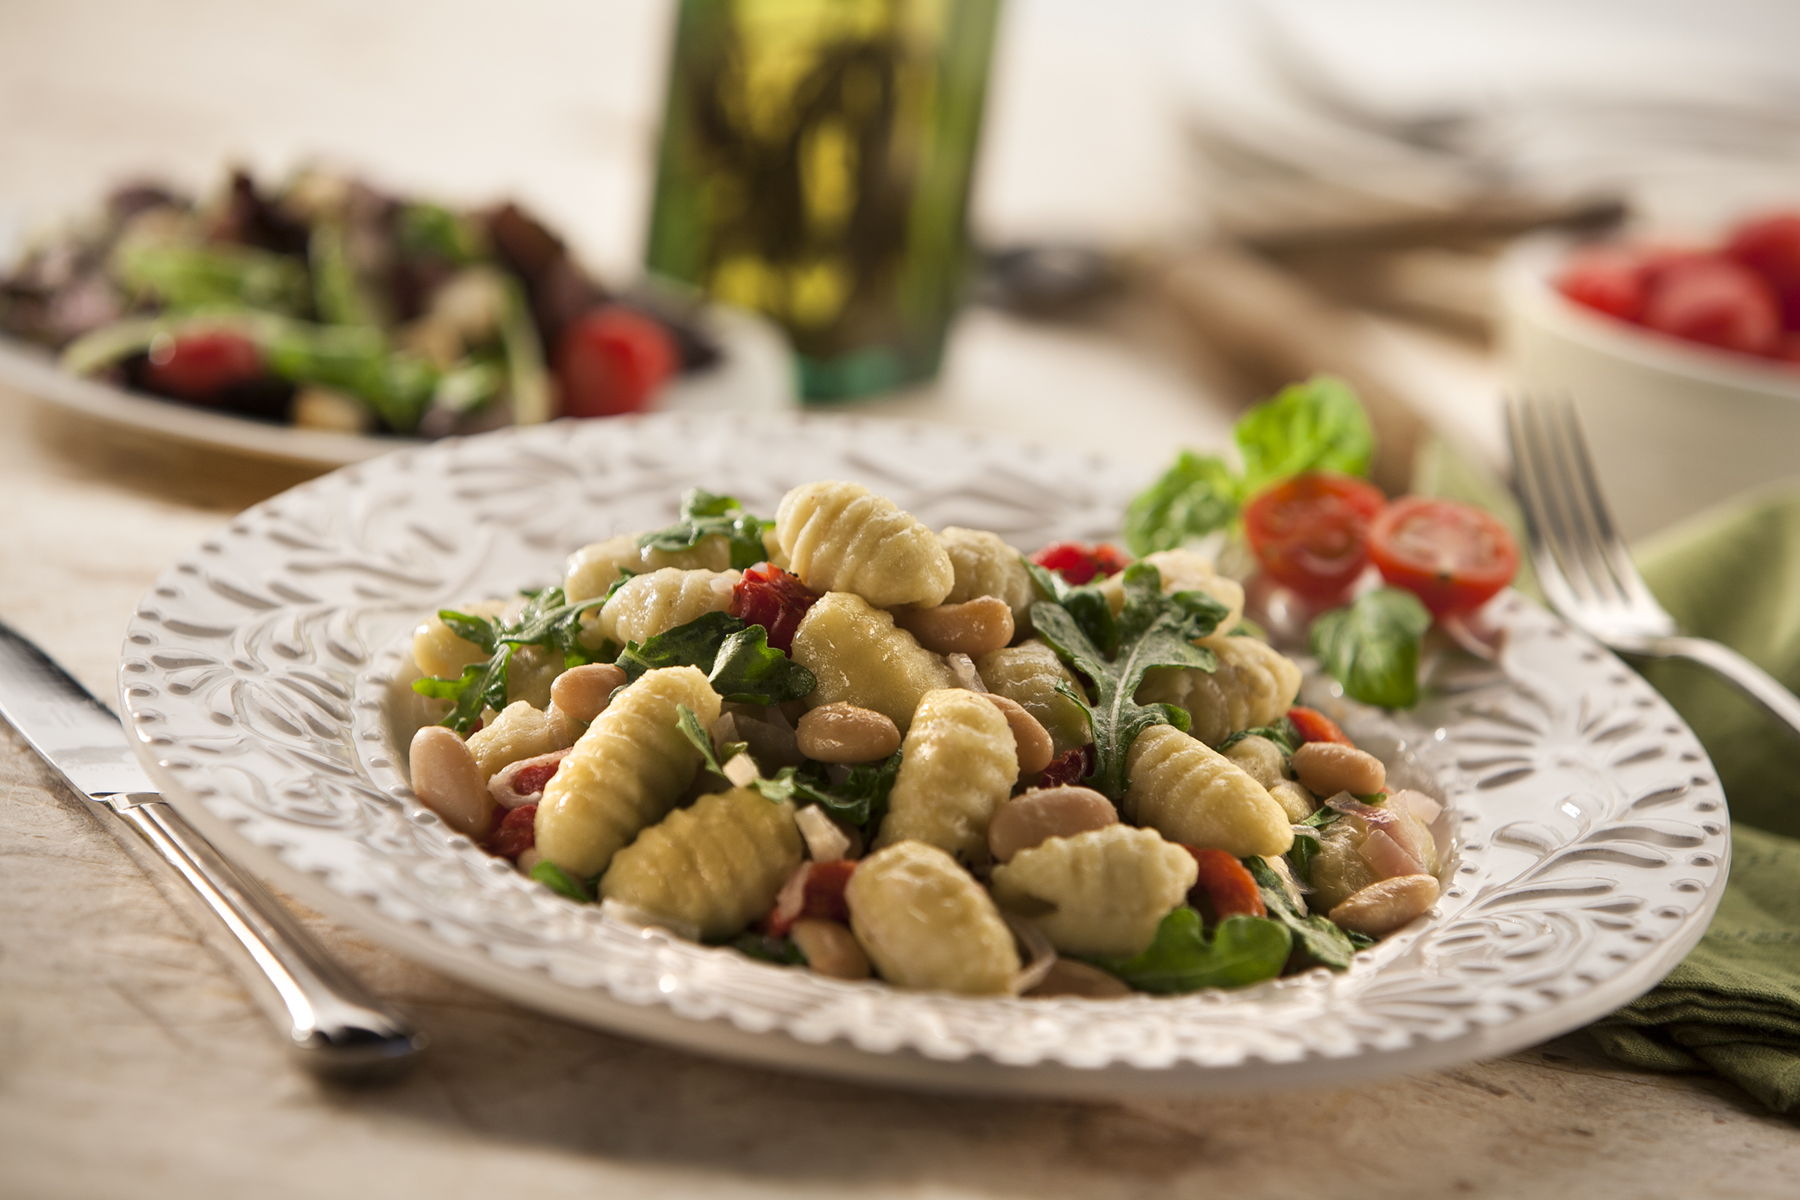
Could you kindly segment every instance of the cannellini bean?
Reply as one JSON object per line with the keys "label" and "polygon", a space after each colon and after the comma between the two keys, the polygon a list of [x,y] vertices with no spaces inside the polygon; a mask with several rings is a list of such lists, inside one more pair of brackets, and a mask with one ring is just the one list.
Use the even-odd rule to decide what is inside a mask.
{"label": "cannellini bean", "polygon": [[455,732],[444,726],[433,725],[422,728],[415,734],[410,746],[409,763],[413,788],[420,801],[458,831],[478,840],[489,831],[498,806],[489,792],[481,771],[465,743]]}
{"label": "cannellini bean", "polygon": [[1131,994],[1131,988],[1118,978],[1100,969],[1072,959],[1058,958],[1041,981],[1024,994],[1033,997],[1069,996],[1096,998],[1115,998]]}
{"label": "cannellini bean", "polygon": [[988,826],[988,846],[995,860],[1005,862],[1021,852],[1056,837],[1065,837],[1106,827],[1118,822],[1118,814],[1110,800],[1096,790],[1072,785],[1065,785],[1026,792],[1002,804],[996,811]]}
{"label": "cannellini bean", "polygon": [[1345,929],[1377,937],[1393,932],[1428,911],[1440,895],[1440,883],[1435,877],[1426,873],[1393,877],[1375,882],[1359,890],[1330,910],[1328,919]]}
{"label": "cannellini bean", "polygon": [[986,693],[987,697],[1005,716],[1014,739],[1020,777],[1035,775],[1046,768],[1055,756],[1052,737],[1041,723],[1017,701],[994,693]]}
{"label": "cannellini bean", "polygon": [[849,928],[838,922],[817,918],[801,918],[792,924],[790,936],[807,961],[808,967],[815,972],[833,978],[848,980],[867,979],[871,973],[869,960]]}
{"label": "cannellini bean", "polygon": [[940,654],[961,653],[976,657],[1009,645],[1014,633],[1014,620],[1009,606],[998,597],[982,596],[965,602],[939,605],[931,608],[907,608],[895,610],[896,623],[909,632],[927,649]]}
{"label": "cannellini bean", "polygon": [[1377,757],[1355,747],[1336,742],[1309,742],[1296,749],[1290,761],[1298,780],[1316,795],[1331,796],[1343,790],[1361,797],[1379,793],[1385,789],[1385,767]]}
{"label": "cannellini bean", "polygon": [[560,673],[551,684],[550,694],[551,702],[563,714],[584,724],[589,723],[607,706],[614,691],[626,682],[624,670],[614,664],[594,663],[575,667]]}
{"label": "cannellini bean", "polygon": [[900,747],[901,735],[894,721],[882,713],[845,702],[834,702],[806,712],[796,724],[796,737],[799,748],[808,758],[831,763],[865,763],[887,758]]}
{"label": "cannellini bean", "polygon": [[1225,751],[1226,756],[1264,787],[1271,789],[1282,779],[1285,760],[1280,748],[1272,741],[1257,734],[1241,739]]}

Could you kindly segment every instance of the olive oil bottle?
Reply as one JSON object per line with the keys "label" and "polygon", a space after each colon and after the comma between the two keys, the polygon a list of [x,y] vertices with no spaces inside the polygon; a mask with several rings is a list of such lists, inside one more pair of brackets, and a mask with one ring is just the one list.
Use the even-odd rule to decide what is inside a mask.
{"label": "olive oil bottle", "polygon": [[812,401],[842,400],[930,378],[938,369],[949,324],[963,292],[968,264],[967,203],[1000,0],[681,0],[673,49],[647,257],[650,271],[693,285],[718,300],[763,312],[787,329],[798,356],[803,394]]}

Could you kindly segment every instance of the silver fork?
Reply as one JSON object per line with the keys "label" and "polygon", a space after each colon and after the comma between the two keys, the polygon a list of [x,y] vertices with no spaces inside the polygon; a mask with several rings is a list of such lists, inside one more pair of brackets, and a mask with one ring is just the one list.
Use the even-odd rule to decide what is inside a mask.
{"label": "silver fork", "polygon": [[1591,458],[1571,402],[1566,396],[1512,395],[1505,400],[1506,427],[1514,471],[1514,485],[1526,517],[1532,560],[1547,599],[1562,616],[1612,649],[1634,658],[1687,660],[1714,670],[1800,734],[1800,699],[1751,661],[1721,643],[1681,634],[1670,614],[1659,605],[1632,562],[1599,489]]}

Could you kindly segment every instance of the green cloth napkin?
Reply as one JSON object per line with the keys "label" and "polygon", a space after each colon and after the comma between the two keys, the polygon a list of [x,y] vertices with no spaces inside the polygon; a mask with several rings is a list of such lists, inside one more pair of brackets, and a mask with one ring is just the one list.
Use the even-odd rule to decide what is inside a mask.
{"label": "green cloth napkin", "polygon": [[[1715,675],[1686,663],[1646,663],[1642,672],[1670,701],[1703,741],[1724,785],[1732,818],[1733,851],[1729,886],[1702,943],[1656,989],[1591,1028],[1604,1052],[1627,1064],[1657,1070],[1713,1069],[1779,1113],[1800,1111],[1800,772],[1800,739]],[[1800,689],[1800,492],[1766,496],[1717,511],[1657,539],[1637,556],[1644,576],[1684,631],[1732,645],[1792,689]]]}
{"label": "green cloth napkin", "polygon": [[[1589,1030],[1607,1055],[1635,1067],[1671,1071],[1713,1069],[1780,1114],[1800,1111],[1800,739],[1712,673],[1683,662],[1645,664],[1643,674],[1671,702],[1704,743],[1724,786],[1732,818],[1732,862],[1729,882],[1716,916],[1699,945],[1659,986]],[[1715,510],[1656,538],[1634,554],[1648,583],[1685,632],[1726,643],[1752,659],[1791,689],[1800,690],[1800,490],[1764,494]],[[1520,526],[1516,505],[1489,474],[1439,440],[1422,450],[1415,482],[1418,490],[1479,503]],[[1528,571],[1519,585],[1533,591]]]}

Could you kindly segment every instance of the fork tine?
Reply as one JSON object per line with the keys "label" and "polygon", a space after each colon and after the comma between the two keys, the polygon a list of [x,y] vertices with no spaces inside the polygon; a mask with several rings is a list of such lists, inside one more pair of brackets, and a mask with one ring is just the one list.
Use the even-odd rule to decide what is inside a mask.
{"label": "fork tine", "polygon": [[1630,557],[1600,488],[1590,451],[1572,402],[1564,393],[1545,404],[1546,414],[1558,430],[1566,457],[1573,465],[1570,482],[1579,490],[1580,504],[1590,518],[1600,553],[1608,566],[1610,574],[1627,602],[1642,607],[1659,607]]}
{"label": "fork tine", "polygon": [[1540,583],[1554,608],[1567,613],[1584,603],[1563,566],[1557,551],[1566,544],[1566,534],[1552,494],[1546,449],[1534,430],[1533,410],[1535,406],[1527,396],[1511,395],[1504,398],[1505,422],[1513,466],[1514,485],[1527,523],[1528,547]]}
{"label": "fork tine", "polygon": [[1611,569],[1603,550],[1604,536],[1579,480],[1578,447],[1571,447],[1556,397],[1536,396],[1530,406],[1538,445],[1542,452],[1547,487],[1553,497],[1564,531],[1560,553],[1574,588],[1585,593],[1589,603],[1617,608],[1628,602]]}

